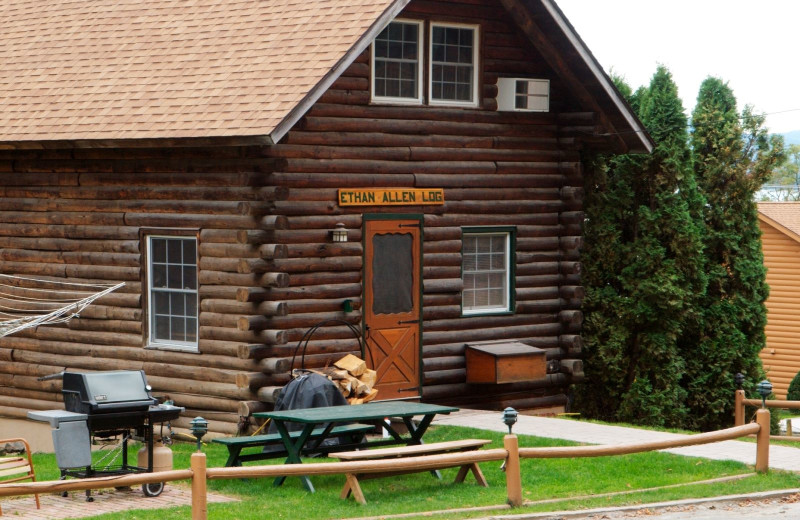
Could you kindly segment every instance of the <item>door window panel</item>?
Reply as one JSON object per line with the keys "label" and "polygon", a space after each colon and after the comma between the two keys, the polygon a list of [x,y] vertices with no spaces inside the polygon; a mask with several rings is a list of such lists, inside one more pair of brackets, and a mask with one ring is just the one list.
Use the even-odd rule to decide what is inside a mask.
{"label": "door window panel", "polygon": [[409,234],[375,234],[373,238],[372,282],[373,300],[373,313],[378,314],[394,314],[411,312],[413,308],[413,237]]}

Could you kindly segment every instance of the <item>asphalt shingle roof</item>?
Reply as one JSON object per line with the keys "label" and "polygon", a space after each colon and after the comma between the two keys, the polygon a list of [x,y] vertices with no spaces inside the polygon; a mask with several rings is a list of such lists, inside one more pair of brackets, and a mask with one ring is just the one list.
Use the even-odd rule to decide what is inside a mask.
{"label": "asphalt shingle roof", "polygon": [[269,135],[369,30],[395,0],[157,0],[0,0],[0,141],[167,138]]}

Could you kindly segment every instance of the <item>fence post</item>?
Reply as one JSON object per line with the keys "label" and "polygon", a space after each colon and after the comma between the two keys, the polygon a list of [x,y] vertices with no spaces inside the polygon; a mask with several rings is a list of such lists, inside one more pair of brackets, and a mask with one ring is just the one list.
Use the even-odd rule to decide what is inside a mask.
{"label": "fence post", "polygon": [[522,494],[518,438],[512,434],[504,436],[504,446],[507,452],[507,458],[505,463],[505,467],[507,486],[508,503],[513,507],[518,507],[522,505]]}
{"label": "fence post", "polygon": [[743,401],[745,397],[745,393],[743,389],[737,389],[735,392],[735,404],[734,415],[735,419],[734,424],[736,426],[740,426],[745,424],[744,419],[744,406]]}
{"label": "fence post", "polygon": [[765,408],[757,409],[756,416],[756,421],[760,427],[757,437],[756,471],[760,473],[766,473],[769,468],[769,451],[770,429],[770,414],[769,410]]}
{"label": "fence post", "polygon": [[193,473],[192,482],[192,520],[207,520],[207,492],[206,469],[207,468],[206,455],[201,452],[196,452],[191,455],[191,469]]}

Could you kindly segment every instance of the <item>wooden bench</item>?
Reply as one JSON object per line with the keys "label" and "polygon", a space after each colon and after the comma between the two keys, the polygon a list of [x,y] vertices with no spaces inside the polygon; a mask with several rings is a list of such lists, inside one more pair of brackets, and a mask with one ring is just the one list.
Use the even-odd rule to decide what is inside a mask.
{"label": "wooden bench", "polygon": [[[411,457],[419,456],[461,452],[476,450],[492,441],[488,440],[478,439],[465,439],[455,441],[368,450],[332,453],[329,455],[342,461],[361,461]],[[362,504],[367,504],[359,483],[359,479],[380,478],[395,475],[426,471],[426,469],[404,468],[387,472],[362,474],[352,473],[345,473],[346,481],[340,496],[345,499],[352,493],[356,501]],[[459,483],[463,482],[468,472],[471,471],[480,485],[488,488],[488,484],[477,463],[456,464],[442,465],[441,468],[454,467],[459,466],[460,468],[454,482]]]}
{"label": "wooden bench", "polygon": [[[226,462],[225,467],[240,466],[245,462],[275,458],[286,457],[287,453],[283,444],[279,432],[261,435],[212,439],[213,442],[225,445],[230,453]],[[325,439],[335,438],[344,440],[346,446],[356,445],[363,439],[363,435],[375,429],[375,425],[356,424],[334,426]],[[322,446],[314,446],[318,443],[310,443],[304,450],[304,454],[317,453],[325,453],[342,448],[342,445]],[[317,428],[312,431],[308,441],[321,441],[324,428]],[[242,454],[242,450],[248,448],[259,448],[259,452]],[[291,439],[296,439],[301,435],[300,431],[290,432]],[[263,452],[263,448],[269,446],[275,446],[280,449]]]}
{"label": "wooden bench", "polygon": [[[18,438],[0,440],[0,445],[13,444],[19,443],[23,445],[25,453],[17,456],[10,456],[0,457],[0,483],[8,483],[26,480],[36,481],[33,465],[30,446],[25,439]],[[40,503],[39,494],[34,494],[37,509],[40,509]],[[0,507],[0,515],[2,515],[2,510]]]}

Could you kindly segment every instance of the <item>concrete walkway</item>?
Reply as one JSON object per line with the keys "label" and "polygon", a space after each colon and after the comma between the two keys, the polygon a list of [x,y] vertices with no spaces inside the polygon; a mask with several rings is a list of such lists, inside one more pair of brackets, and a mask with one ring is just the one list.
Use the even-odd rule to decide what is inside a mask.
{"label": "concrete walkway", "polygon": [[[520,415],[516,424],[513,428],[513,433],[568,440],[590,444],[608,444],[612,445],[665,440],[685,437],[685,435],[624,427],[604,425],[574,420]],[[663,450],[672,453],[688,456],[719,460],[732,460],[755,465],[756,447],[755,442],[731,441],[723,441],[710,444]],[[502,421],[502,413],[472,410],[462,410],[449,415],[439,415],[433,424],[460,426],[507,433],[507,428]],[[774,445],[770,445],[769,468],[800,472],[800,441],[797,448]]]}

